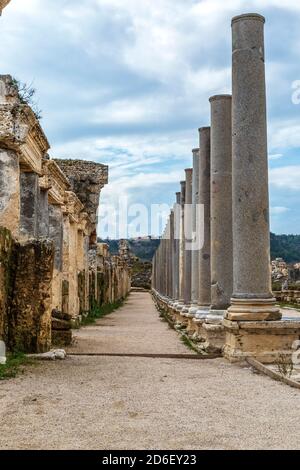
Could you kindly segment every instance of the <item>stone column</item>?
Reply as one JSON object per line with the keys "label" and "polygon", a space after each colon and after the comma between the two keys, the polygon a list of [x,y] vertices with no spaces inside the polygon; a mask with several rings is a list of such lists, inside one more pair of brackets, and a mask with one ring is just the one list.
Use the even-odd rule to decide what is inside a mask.
{"label": "stone column", "polygon": [[49,213],[48,194],[48,190],[40,189],[39,194],[39,205],[38,226],[38,237],[43,238],[47,238],[49,234]]}
{"label": "stone column", "polygon": [[179,254],[180,222],[180,201],[181,193],[176,191],[176,203],[174,207],[174,271],[173,275],[174,283],[174,298],[175,300],[173,304],[173,308],[177,307],[179,300]]}
{"label": "stone column", "polygon": [[195,316],[199,319],[206,318],[210,308],[211,300],[211,285],[210,252],[211,248],[210,233],[210,127],[204,127],[199,129],[200,141],[200,155],[199,178],[199,204],[202,205],[204,212],[204,217],[200,228],[203,230],[203,246],[199,254],[199,281],[198,302],[199,308]]}
{"label": "stone column", "polygon": [[186,185],[185,210],[185,218],[184,222],[185,226],[184,230],[185,242],[185,249],[184,270],[185,274],[184,293],[184,306],[181,313],[185,314],[188,313],[190,307],[191,301],[191,276],[192,274],[191,269],[192,249],[191,251],[192,239],[192,190],[193,168],[185,169],[186,181],[185,179]]}
{"label": "stone column", "polygon": [[211,108],[211,311],[206,321],[221,321],[227,308],[229,307],[233,289],[232,219],[232,126],[231,122],[232,116],[232,99],[230,95],[218,95],[210,98]]}
{"label": "stone column", "polygon": [[175,211],[171,210],[169,224],[169,296],[172,301],[173,301],[174,297],[174,288],[173,284],[174,268],[174,212]]}
{"label": "stone column", "polygon": [[[197,241],[196,239],[198,230],[197,229],[197,225],[199,225],[199,216],[197,218],[197,214],[199,215],[199,176],[200,154],[200,149],[198,148],[193,150],[193,170],[192,193],[192,225],[193,233],[195,234],[194,241],[196,245]],[[195,246],[194,247],[191,254],[192,258],[191,263],[191,306],[189,310],[189,315],[194,316],[199,308],[198,303],[199,274],[199,249]]]}
{"label": "stone column", "polygon": [[52,308],[56,310],[61,311],[62,307],[62,280],[63,258],[63,220],[62,209],[60,205],[55,205],[49,204],[49,238],[53,241],[55,249],[54,260],[53,278],[52,289]]}
{"label": "stone column", "polygon": [[169,285],[169,242],[168,244],[169,238],[169,218],[168,220],[164,236],[164,260],[165,270],[164,268],[165,284],[164,294],[167,298],[168,297]]}
{"label": "stone column", "polygon": [[179,252],[179,305],[175,308],[179,311],[181,311],[184,305],[184,290],[185,274],[184,269],[185,247],[184,224],[184,214],[185,198],[186,184],[184,180],[179,184],[181,185],[180,202],[180,229]]}
{"label": "stone column", "polygon": [[39,177],[36,173],[32,172],[22,172],[20,176],[20,199],[21,203],[20,216],[20,236],[24,239],[30,239],[37,238],[38,234],[38,226],[39,204]]}
{"label": "stone column", "polygon": [[275,320],[281,317],[279,309],[275,306],[275,302],[271,290],[270,261],[268,174],[265,74],[264,51],[264,18],[256,14],[246,14],[234,18],[232,22],[233,44],[233,93],[232,110],[233,118],[232,122],[233,148],[233,294],[230,307],[226,315],[229,320]]}
{"label": "stone column", "polygon": [[20,186],[19,182],[20,178],[19,158],[15,152],[4,148],[0,148],[0,225],[10,230],[15,237],[19,237],[20,213]]}

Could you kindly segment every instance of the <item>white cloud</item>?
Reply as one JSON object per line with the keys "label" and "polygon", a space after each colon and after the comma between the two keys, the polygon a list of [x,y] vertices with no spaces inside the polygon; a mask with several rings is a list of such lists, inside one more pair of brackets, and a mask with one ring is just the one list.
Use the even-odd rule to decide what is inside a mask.
{"label": "white cloud", "polygon": [[283,154],[270,154],[269,156],[269,160],[278,160],[282,158],[283,156]]}
{"label": "white cloud", "polygon": [[[266,38],[268,43],[267,79],[270,115],[269,134],[269,161],[281,165],[288,160],[288,150],[300,148],[300,127],[296,108],[291,102],[291,82],[300,77],[294,76],[300,53],[295,40],[299,32],[290,30],[291,24],[288,15],[300,20],[300,3],[295,0],[227,0],[82,0],[13,0],[5,10],[1,23],[0,66],[4,73],[10,73],[27,82],[35,81],[44,118],[42,123],[52,145],[51,155],[55,156],[81,158],[110,164],[110,183],[103,192],[103,200],[112,201],[119,194],[127,195],[133,201],[138,199],[143,189],[145,194],[149,193],[149,204],[154,190],[173,202],[175,185],[183,176],[183,169],[191,164],[191,148],[198,146],[198,128],[209,123],[209,96],[218,93],[231,93],[231,16],[250,11],[262,12],[267,18],[267,34],[274,34],[270,20],[279,18],[282,23],[281,40],[285,48],[284,58],[278,41],[270,36]],[[269,170],[273,192],[282,189],[300,191],[300,171],[298,166],[285,166]],[[277,214],[284,209],[277,201],[272,213]]]}
{"label": "white cloud", "polygon": [[273,215],[274,216],[283,214],[289,211],[290,211],[290,209],[286,207],[280,206],[275,206],[270,208],[271,215]]}
{"label": "white cloud", "polygon": [[269,178],[270,184],[278,188],[283,188],[287,190],[291,190],[300,191],[300,166],[295,165],[289,166],[272,169],[269,172]]}
{"label": "white cloud", "polygon": [[285,149],[300,148],[300,129],[299,118],[294,119],[279,119],[272,122],[270,128],[269,132],[270,138],[270,147],[273,149]]}

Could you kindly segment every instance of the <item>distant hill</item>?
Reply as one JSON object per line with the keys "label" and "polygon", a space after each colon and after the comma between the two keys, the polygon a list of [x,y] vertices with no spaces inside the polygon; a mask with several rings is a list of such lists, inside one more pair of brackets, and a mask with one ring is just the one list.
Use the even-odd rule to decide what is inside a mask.
{"label": "distant hill", "polygon": [[[128,240],[130,252],[141,260],[144,261],[151,261],[158,246],[161,240],[153,238],[148,237],[150,238],[132,239]],[[113,254],[118,254],[118,246],[119,240],[107,239],[109,240],[101,240],[101,242],[108,243],[110,248],[110,252]]]}
{"label": "distant hill", "polygon": [[276,258],[282,258],[288,263],[293,263],[300,262],[300,235],[276,235],[271,232],[271,256],[272,260]]}
{"label": "distant hill", "polygon": [[[293,263],[300,262],[300,235],[278,235],[271,233],[271,259],[282,258],[288,263]],[[160,241],[159,239],[132,239],[128,241],[131,253],[138,257],[143,261],[151,261]],[[102,241],[109,244],[111,253],[116,254],[118,253],[118,240],[109,240],[102,240]]]}

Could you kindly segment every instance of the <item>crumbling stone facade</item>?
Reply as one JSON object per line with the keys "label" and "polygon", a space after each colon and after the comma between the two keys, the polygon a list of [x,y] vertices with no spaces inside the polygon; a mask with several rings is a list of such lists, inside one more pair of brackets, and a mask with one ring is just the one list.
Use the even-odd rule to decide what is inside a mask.
{"label": "crumbling stone facade", "polygon": [[2,13],[2,11],[8,4],[9,4],[11,0],[0,0],[0,17]]}
{"label": "crumbling stone facade", "polygon": [[[0,336],[10,348],[31,352],[40,352],[48,350],[52,344],[69,344],[72,338],[71,325],[80,323],[82,316],[87,315],[94,306],[113,301],[126,296],[130,287],[129,271],[122,257],[110,258],[108,251],[103,255],[103,248],[96,245],[97,213],[101,189],[108,181],[108,166],[88,161],[50,159],[48,153],[50,146],[37,118],[31,108],[20,99],[17,87],[11,76],[0,76],[0,254],[1,258],[0,273]],[[96,255],[91,265],[91,251]]]}

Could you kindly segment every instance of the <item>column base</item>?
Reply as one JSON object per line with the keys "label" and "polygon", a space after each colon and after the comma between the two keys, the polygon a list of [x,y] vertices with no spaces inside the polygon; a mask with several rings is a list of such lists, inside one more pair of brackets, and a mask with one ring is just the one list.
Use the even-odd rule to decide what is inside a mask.
{"label": "column base", "polygon": [[200,306],[197,311],[195,317],[195,319],[200,320],[205,320],[207,317],[210,311],[210,306]]}
{"label": "column base", "polygon": [[243,299],[231,298],[231,305],[228,309],[225,316],[226,319],[232,321],[275,321],[280,320],[282,316],[280,312],[280,308],[276,304],[276,298],[264,299]]}
{"label": "column base", "polygon": [[205,320],[205,323],[210,324],[214,324],[218,325],[222,324],[224,318],[226,313],[226,310],[215,310],[211,309]]}
{"label": "column base", "polygon": [[191,306],[190,306],[188,314],[189,314],[189,318],[193,318],[196,314],[200,307],[198,306],[200,305],[195,304],[191,304]]}
{"label": "column base", "polygon": [[280,355],[283,355],[290,359],[293,352],[293,345],[295,341],[299,341],[300,333],[300,321],[289,320],[269,321],[248,321],[242,322],[232,321],[225,319],[223,322],[226,334],[225,344],[223,352],[225,357],[231,362],[238,362],[242,361],[248,357],[252,357],[263,363],[276,363]]}
{"label": "column base", "polygon": [[188,317],[190,306],[191,305],[187,305],[185,304],[181,311],[181,315],[185,317]]}
{"label": "column base", "polygon": [[176,307],[175,309],[177,312],[181,312],[185,305],[184,304],[181,300]]}
{"label": "column base", "polygon": [[210,324],[206,322],[202,324],[201,333],[201,349],[207,353],[217,353],[221,355],[224,347],[225,343],[226,334],[225,329],[222,323],[216,324]]}

